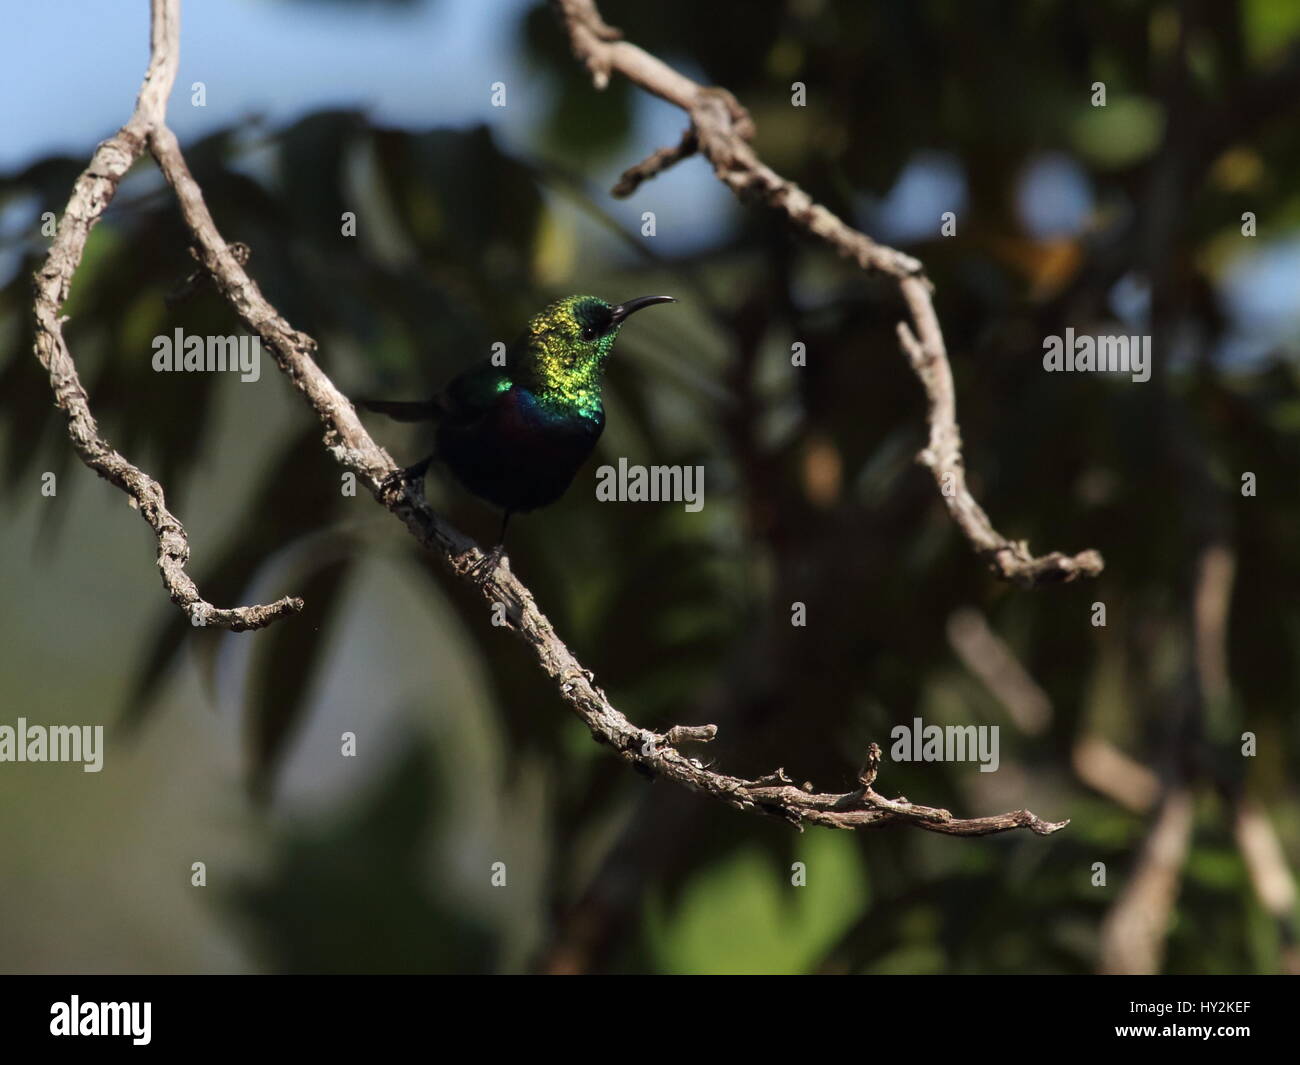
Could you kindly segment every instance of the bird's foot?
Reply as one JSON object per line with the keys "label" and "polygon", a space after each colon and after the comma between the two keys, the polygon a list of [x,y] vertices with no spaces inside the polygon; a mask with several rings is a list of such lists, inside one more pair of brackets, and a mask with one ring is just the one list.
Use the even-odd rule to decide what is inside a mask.
{"label": "bird's foot", "polygon": [[402,485],[407,486],[420,485],[433,460],[432,456],[408,467],[397,469],[385,477],[381,485],[386,490]]}
{"label": "bird's foot", "polygon": [[488,553],[467,568],[466,574],[475,585],[481,586],[487,583],[495,574],[504,556],[504,550],[503,545],[499,544]]}

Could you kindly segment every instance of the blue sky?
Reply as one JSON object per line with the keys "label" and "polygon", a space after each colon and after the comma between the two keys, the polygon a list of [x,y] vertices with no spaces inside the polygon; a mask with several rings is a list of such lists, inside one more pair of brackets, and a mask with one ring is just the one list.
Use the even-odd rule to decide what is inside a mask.
{"label": "blue sky", "polygon": [[[379,121],[414,128],[487,123],[507,150],[535,155],[531,131],[546,102],[547,81],[532,77],[518,46],[522,18],[534,0],[431,0],[409,4],[308,2],[304,0],[187,0],[182,20],[182,64],[168,116],[182,143],[257,114],[276,126],[328,105],[361,108]],[[0,54],[0,172],[19,168],[35,158],[58,151],[85,158],[91,146],[115,130],[130,112],[147,58],[148,4],[143,0],[43,0],[6,5],[6,44]],[[1294,266],[1300,247],[1293,234],[1268,235],[1263,224],[1258,244],[1233,264],[1221,288],[1238,327],[1231,350],[1237,358],[1260,352],[1281,338],[1296,340],[1298,296]],[[710,245],[738,210],[730,196],[695,159],[650,182],[629,204],[604,200],[601,206],[634,231],[640,210],[671,202],[673,225],[661,227],[659,248],[668,255]],[[960,160],[924,151],[902,173],[896,187],[864,218],[877,236],[905,243],[932,232],[941,211],[959,208],[965,192]],[[1093,203],[1091,191],[1069,159],[1054,159],[1020,190],[1023,221],[1030,232],[1076,232]],[[621,168],[654,148],[676,142],[685,123],[678,109],[640,93],[628,152],[588,175],[594,188],[609,188]],[[488,94],[495,80],[508,83],[509,107],[492,108]],[[198,80],[206,85],[206,107],[191,106],[189,89]],[[583,239],[601,239],[589,228]]]}
{"label": "blue sky", "polygon": [[[181,66],[168,117],[182,142],[257,112],[277,124],[328,105],[359,106],[385,122],[419,127],[487,121],[516,133],[526,125],[531,110],[527,93],[518,93],[508,109],[491,109],[487,89],[493,80],[508,80],[522,68],[516,50],[518,23],[531,0],[495,0],[491,3],[429,2],[409,5],[304,3],[299,0],[191,0],[183,6]],[[63,150],[77,155],[121,125],[132,106],[147,59],[148,5],[144,0],[44,0],[6,6],[6,51],[0,66],[0,97],[5,131],[0,143],[0,169],[10,169],[39,154]],[[197,80],[207,84],[207,107],[191,107],[188,88]],[[22,100],[40,99],[40,107],[22,107]],[[39,97],[30,87],[41,84]]]}
{"label": "blue sky", "polygon": [[[327,106],[363,109],[379,122],[417,129],[487,123],[506,150],[536,156],[535,120],[548,101],[549,81],[532,75],[520,48],[522,20],[535,0],[431,0],[410,4],[335,4],[297,0],[189,0],[183,5],[180,71],[169,107],[169,122],[183,143],[257,114],[275,127]],[[62,151],[81,159],[129,116],[147,59],[148,17],[146,0],[43,0],[6,11],[6,45],[0,49],[0,171],[16,169],[43,155]],[[641,210],[671,201],[674,225],[661,228],[659,250],[670,255],[713,243],[737,209],[732,198],[697,160],[668,172],[626,205],[607,199],[601,206],[634,231]],[[609,188],[623,168],[659,145],[677,142],[685,123],[678,108],[639,93],[628,153],[587,175],[595,188]],[[491,107],[491,85],[506,82],[508,107]],[[192,106],[190,89],[197,80],[206,86],[206,107]],[[22,105],[38,97],[40,107]],[[585,239],[601,239],[589,228]],[[39,98],[29,87],[43,85]]]}

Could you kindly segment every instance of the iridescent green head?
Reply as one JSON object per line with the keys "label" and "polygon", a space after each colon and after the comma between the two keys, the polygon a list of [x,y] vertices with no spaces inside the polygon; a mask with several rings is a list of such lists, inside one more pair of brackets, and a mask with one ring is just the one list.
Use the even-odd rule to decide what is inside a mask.
{"label": "iridescent green head", "polygon": [[661,296],[639,297],[614,306],[592,295],[574,295],[554,301],[530,320],[523,342],[523,356],[513,368],[512,377],[544,398],[585,407],[599,406],[599,394],[605,362],[611,352],[621,325],[632,313],[651,305],[675,301],[673,297]]}

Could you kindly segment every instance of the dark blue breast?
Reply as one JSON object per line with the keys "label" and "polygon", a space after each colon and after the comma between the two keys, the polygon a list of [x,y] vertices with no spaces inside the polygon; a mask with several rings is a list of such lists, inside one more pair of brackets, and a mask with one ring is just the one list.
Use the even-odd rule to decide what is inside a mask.
{"label": "dark blue breast", "polygon": [[482,415],[469,422],[443,422],[438,429],[438,454],[466,488],[505,510],[522,512],[548,505],[562,496],[598,441],[605,421],[601,411],[593,418],[543,405],[526,389],[516,387],[501,393],[497,401]]}

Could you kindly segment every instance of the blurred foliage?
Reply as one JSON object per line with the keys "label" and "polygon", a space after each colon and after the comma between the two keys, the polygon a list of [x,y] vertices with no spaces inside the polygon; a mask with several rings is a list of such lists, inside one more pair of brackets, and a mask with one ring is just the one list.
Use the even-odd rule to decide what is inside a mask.
{"label": "blurred foliage", "polygon": [[431,896],[421,870],[425,860],[421,851],[431,804],[428,792],[431,769],[426,755],[417,750],[400,760],[382,791],[353,814],[323,826],[294,826],[277,843],[277,860],[265,880],[237,885],[228,901],[239,919],[248,923],[250,936],[277,967],[294,972],[491,972],[493,947],[490,932],[480,923]]}
{"label": "blurred foliage", "polygon": [[[994,582],[972,555],[912,457],[924,442],[922,397],[896,346],[899,299],[761,210],[748,210],[708,248],[636,254],[608,234],[607,201],[566,177],[656,148],[633,140],[635,93],[620,79],[596,94],[543,4],[519,28],[527,75],[551,90],[534,156],[506,153],[490,128],[404,130],[343,110],[311,114],[283,129],[225,129],[185,149],[224,235],[252,247],[251,272],[283,315],[319,340],[321,365],[350,394],[427,395],[554,295],[587,289],[616,298],[664,289],[684,300],[680,315],[622,339],[608,386],[609,426],[597,460],[706,465],[709,504],[698,518],[673,507],[599,506],[580,482],[561,504],[512,528],[511,560],[573,650],[631,719],[650,727],[710,719],[723,729],[706,756],[731,773],[758,775],[779,765],[827,790],[850,789],[865,746],[911,718],[1002,725],[1002,787],[994,789],[969,765],[886,765],[882,789],[972,816],[1026,804],[1073,824],[1049,841],[1021,834],[968,842],[913,832],[808,836],[644,781],[584,738],[517,642],[491,627],[476,601],[392,527],[387,544],[461,607],[458,634],[478,657],[511,771],[544,767],[541,936],[513,950],[531,965],[602,970],[939,972],[1088,971],[1097,966],[1098,926],[1132,866],[1149,819],[1092,792],[1075,777],[1070,755],[1081,737],[1101,735],[1151,767],[1184,756],[1207,785],[1168,947],[1170,971],[1276,971],[1295,929],[1264,914],[1232,842],[1224,800],[1243,788],[1269,811],[1293,860],[1300,845],[1295,707],[1300,701],[1300,427],[1295,338],[1246,363],[1215,355],[1229,327],[1219,283],[1238,255],[1241,212],[1256,212],[1265,244],[1300,228],[1300,133],[1283,103],[1257,91],[1295,60],[1300,23],[1289,0],[1209,4],[848,1],[605,3],[602,12],[640,46],[735,92],[757,119],[759,153],[838,214],[868,224],[911,162],[936,149],[958,159],[967,189],[957,235],[908,245],[927,264],[952,357],[971,484],[1000,529],[1043,550],[1101,548],[1108,566],[1099,582],[1028,592]],[[271,871],[227,900],[271,969],[486,971],[507,955],[502,927],[422,885],[416,851],[450,824],[433,812],[433,761],[417,749],[337,822],[281,830]],[[173,306],[164,299],[192,268],[176,207],[142,164],[93,234],[69,304],[67,333],[106,438],[183,498],[194,490],[214,393],[203,376],[154,374],[142,353],[156,333],[228,334],[235,322],[211,289]],[[285,388],[279,453],[267,457],[229,537],[193,574],[212,602],[241,602],[269,557],[293,549],[282,587],[307,597],[308,616],[256,635],[246,703],[252,789],[274,807],[275,769],[294,741],[353,562],[375,545],[346,528],[353,514],[310,412]],[[61,208],[84,159],[49,158],[0,179],[0,206],[21,205],[33,222],[0,300],[0,408],[5,490],[73,461],[30,346],[29,278],[44,254],[36,219]],[[1187,617],[1198,552],[1216,538],[1236,551],[1229,652],[1232,693],[1185,752],[1168,730],[1194,667]],[[1148,384],[1041,372],[1041,338],[1069,327],[1128,333],[1113,311],[1116,286],[1135,277],[1150,289],[1158,371]],[[946,619],[967,605],[980,610],[1052,700],[1050,729],[1027,736],[957,658]],[[1019,217],[1015,191],[1028,165],[1051,151],[1080,168],[1092,193],[1086,225],[1064,236],[1036,237]],[[159,596],[156,628],[143,636],[126,724],[145,729],[158,688],[186,647],[210,665],[223,635],[194,630]],[[429,491],[455,524],[488,539],[497,519],[433,474]],[[421,431],[376,424],[375,434],[406,462],[423,454]],[[1243,768],[1233,737],[1250,728],[1261,753]],[[1172,77],[1185,16],[1190,71]],[[339,236],[343,211],[363,218],[356,240]],[[808,864],[808,887],[788,888],[792,861]],[[1090,887],[1092,863],[1106,863],[1112,889]],[[458,766],[438,763],[438,786],[456,789]],[[791,602],[807,603],[808,628],[789,626]],[[807,344],[808,368],[788,366],[793,341]],[[791,82],[806,82],[808,107],[790,108]],[[337,913],[376,914],[365,935]],[[1239,494],[1244,470],[1258,475],[1259,497]],[[1093,602],[1107,603],[1106,628],[1088,623]],[[1105,110],[1088,102],[1097,80],[1108,85]]]}

